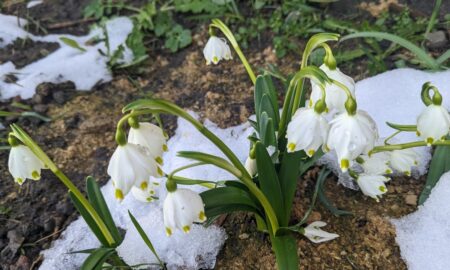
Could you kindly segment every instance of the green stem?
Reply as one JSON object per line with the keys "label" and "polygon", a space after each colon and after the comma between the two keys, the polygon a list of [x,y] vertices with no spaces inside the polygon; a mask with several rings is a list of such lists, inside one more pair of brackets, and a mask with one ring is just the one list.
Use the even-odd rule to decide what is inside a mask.
{"label": "green stem", "polygon": [[212,22],[213,22],[210,26],[210,27],[214,27],[219,29],[227,38],[230,42],[230,43],[238,55],[248,74],[253,84],[255,84],[256,80],[256,77],[251,67],[242,51],[239,46],[232,32],[231,31],[221,20],[217,19],[213,19]]}
{"label": "green stem", "polygon": [[[402,143],[404,144],[387,145],[374,147],[370,152],[372,154],[380,152],[389,151],[400,150],[409,148],[427,146],[427,143],[424,141],[415,141],[417,142]],[[434,146],[450,146],[450,140],[445,140],[441,141],[436,141],[431,144]]]}

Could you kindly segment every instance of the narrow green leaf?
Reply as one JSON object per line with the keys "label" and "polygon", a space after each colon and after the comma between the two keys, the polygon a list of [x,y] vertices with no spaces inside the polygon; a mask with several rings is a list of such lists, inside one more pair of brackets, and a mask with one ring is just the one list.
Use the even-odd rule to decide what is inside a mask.
{"label": "narrow green leaf", "polygon": [[450,49],[448,50],[440,56],[438,57],[436,61],[440,64],[444,64],[446,60],[447,61],[450,57]]}
{"label": "narrow green leaf", "polygon": [[83,270],[101,270],[104,262],[115,252],[115,249],[111,248],[98,248],[89,255],[83,263],[80,269]]}
{"label": "narrow green leaf", "polygon": [[102,232],[95,221],[94,220],[89,213],[78,199],[73,193],[69,191],[69,195],[75,207],[83,218],[91,230],[97,238],[102,245],[107,247],[110,245],[109,244]]}
{"label": "narrow green leaf", "polygon": [[107,227],[109,231],[113,237],[115,241],[117,246],[124,240],[120,233],[111,215],[110,211],[100,190],[98,184],[92,176],[88,176],[86,180],[88,199]]}
{"label": "narrow green leaf", "polygon": [[284,200],[285,212],[285,220],[282,222],[283,226],[287,226],[289,221],[293,202],[297,186],[297,182],[300,175],[299,170],[302,160],[305,156],[304,152],[299,151],[291,153],[285,152],[282,158],[281,167],[279,171],[279,179],[282,192]]}
{"label": "narrow green leaf", "polygon": [[432,190],[435,186],[443,174],[450,171],[450,146],[438,146],[435,150],[433,156],[428,173],[427,177],[426,184],[419,197],[418,202],[421,206],[428,198]]}
{"label": "narrow green leaf", "polygon": [[154,254],[158,261],[160,265],[163,269],[167,269],[166,268],[164,264],[158,255],[151,241],[136,219],[135,218],[131,213],[132,212],[128,211],[130,218],[136,229],[145,243],[153,254]]}
{"label": "narrow green leaf", "polygon": [[[254,102],[255,100],[255,112],[257,113],[257,117],[264,111],[268,111],[269,117],[273,119],[275,128],[278,129],[278,125],[280,117],[279,112],[277,96],[274,85],[272,79],[270,75],[259,75],[256,80],[255,85]],[[267,95],[268,101],[272,106],[268,106],[265,102],[262,101],[264,95]]]}
{"label": "narrow green leaf", "polygon": [[260,186],[262,191],[269,201],[274,210],[281,225],[285,225],[281,222],[285,220],[285,211],[283,198],[279,180],[274,165],[270,156],[265,147],[262,143],[259,142],[255,144],[255,150],[258,173],[258,178]]}
{"label": "narrow green leaf", "polygon": [[326,181],[326,177],[321,184],[321,185],[319,188],[318,197],[321,202],[332,214],[336,216],[353,215],[353,213],[345,210],[341,210],[335,207],[328,199],[325,194],[324,189],[324,182]]}
{"label": "narrow green leaf", "polygon": [[259,125],[260,129],[259,134],[260,134],[261,142],[267,147],[271,145],[274,146],[276,145],[276,136],[273,122],[272,118],[269,118],[268,114],[264,111],[261,115]]}
{"label": "narrow green leaf", "polygon": [[74,40],[66,37],[60,37],[60,40],[67,45],[71,47],[79,50],[83,52],[84,52],[87,50],[83,48]]}
{"label": "narrow green leaf", "polygon": [[439,63],[424,50],[419,47],[411,42],[403,38],[389,33],[381,32],[357,32],[359,33],[350,34],[342,38],[341,41],[357,38],[376,38],[388,40],[392,42],[396,43],[412,52],[419,59],[426,64],[429,69],[438,70],[440,67]]}
{"label": "narrow green leaf", "polygon": [[223,169],[231,173],[237,177],[239,177],[238,178],[242,176],[241,172],[231,164],[231,163],[224,159],[220,157],[200,152],[190,151],[181,151],[176,154],[180,157],[195,160],[209,164],[211,164]]}
{"label": "narrow green leaf", "polygon": [[402,125],[389,122],[386,122],[387,125],[392,128],[400,131],[415,132],[417,131],[417,126],[415,125]]}

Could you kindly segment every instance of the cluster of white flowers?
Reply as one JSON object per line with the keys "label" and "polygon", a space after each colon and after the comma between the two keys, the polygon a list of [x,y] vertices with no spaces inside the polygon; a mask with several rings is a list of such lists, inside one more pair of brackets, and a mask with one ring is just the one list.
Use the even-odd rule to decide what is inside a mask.
{"label": "cluster of white flowers", "polygon": [[[341,170],[345,172],[351,168],[355,161],[358,161],[363,169],[362,173],[358,174],[350,173],[356,180],[363,194],[378,200],[387,190],[385,183],[390,180],[386,175],[395,171],[410,175],[412,166],[418,166],[418,154],[411,148],[371,154],[370,153],[378,139],[378,132],[376,124],[367,112],[360,110],[351,111],[346,107],[351,107],[351,101],[355,102],[355,84],[353,80],[338,69],[331,69],[324,64],[319,68],[331,79],[338,83],[326,83],[324,99],[321,86],[311,80],[312,90],[308,107],[298,108],[287,128],[287,152],[293,152],[303,150],[309,157],[313,156],[321,146],[325,153],[332,150],[336,152]],[[450,119],[449,112],[441,106],[442,100],[438,92],[435,95],[421,114],[417,117],[417,134],[429,145],[437,141],[445,139],[450,130]],[[315,105],[325,99],[326,109],[318,111]],[[344,91],[340,86],[344,85],[348,91]]]}
{"label": "cluster of white flowers", "polygon": [[[128,142],[122,145],[119,144],[112,156],[107,171],[108,175],[111,177],[115,190],[115,197],[119,200],[123,200],[125,195],[134,187],[135,191],[131,193],[141,200],[144,198],[151,198],[155,192],[154,187],[154,182],[150,182],[151,177],[158,178],[164,176],[160,165],[163,163],[162,156],[163,151],[167,150],[166,138],[161,128],[155,125],[148,123],[138,123],[137,127],[132,127],[129,133]],[[140,188],[140,191],[135,190]]]}
{"label": "cluster of white flowers", "polygon": [[[151,202],[157,199],[157,194],[161,179],[157,179],[163,176],[163,172],[160,166],[163,164],[162,153],[168,150],[166,143],[166,136],[161,128],[153,124],[140,122],[131,127],[126,143],[118,146],[111,159],[108,168],[108,173],[111,177],[115,188],[115,195],[118,200],[122,200],[127,193],[131,190],[132,195],[138,200],[144,202]],[[168,194],[163,204],[164,220],[167,235],[171,235],[174,229],[179,229],[188,233],[193,222],[204,222],[206,219],[203,202],[200,196],[196,193],[187,189],[177,189],[175,184],[171,183],[171,187],[168,186]]]}

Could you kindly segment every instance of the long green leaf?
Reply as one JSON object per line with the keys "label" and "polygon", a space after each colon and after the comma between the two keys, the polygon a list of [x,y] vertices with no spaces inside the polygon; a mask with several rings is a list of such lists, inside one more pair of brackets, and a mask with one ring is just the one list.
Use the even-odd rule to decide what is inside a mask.
{"label": "long green leaf", "polygon": [[255,202],[246,190],[233,186],[227,186],[208,190],[199,194],[205,204],[205,213],[208,218],[212,218],[219,215],[236,211],[247,211],[257,213],[258,215],[262,215],[261,207]]}
{"label": "long green leaf", "polygon": [[273,208],[281,225],[283,226],[283,224],[280,222],[285,220],[284,202],[280,185],[276,171],[274,165],[270,156],[265,146],[262,143],[258,142],[255,145],[255,150],[259,184],[262,191],[269,201]]}
{"label": "long green leaf", "polygon": [[89,213],[78,199],[73,193],[69,191],[69,195],[75,207],[83,218],[91,230],[97,238],[102,245],[108,247],[109,245],[108,241],[107,241],[102,232],[95,221],[94,220]]}
{"label": "long green leaf", "polygon": [[299,260],[297,250],[298,249],[296,240],[294,236],[289,234],[281,236],[271,236],[272,249],[273,249],[276,256],[277,265],[279,270],[292,270],[299,269]]}
{"label": "long green leaf", "polygon": [[426,184],[419,197],[418,203],[421,205],[427,200],[432,190],[439,180],[444,173],[450,171],[450,146],[439,146],[435,149],[428,173],[427,178]]}
{"label": "long green leaf", "polygon": [[425,51],[416,45],[409,41],[403,38],[389,33],[381,32],[357,32],[359,33],[350,34],[342,38],[341,41],[357,38],[376,38],[388,40],[392,42],[396,43],[412,52],[419,59],[426,64],[429,68],[437,71],[440,67],[439,63]]}
{"label": "long green leaf", "polygon": [[[255,110],[257,117],[259,123],[259,116],[263,111],[267,111],[269,114],[270,118],[272,118],[274,122],[275,128],[278,129],[278,123],[280,118],[279,113],[278,103],[277,96],[274,85],[272,79],[270,75],[259,75],[256,80],[254,98]],[[271,105],[269,110],[274,113],[273,115],[268,112],[266,107],[270,107],[261,100],[265,94],[267,96],[268,100]]]}
{"label": "long green leaf", "polygon": [[163,269],[167,269],[166,268],[164,264],[158,255],[151,241],[136,219],[135,218],[131,213],[132,212],[128,211],[130,218],[136,229],[145,243],[153,254],[154,254],[158,261],[160,265]]}
{"label": "long green leaf", "polygon": [[264,111],[261,115],[259,125],[259,129],[260,127],[259,133],[261,140],[262,143],[267,147],[271,145],[274,146],[276,145],[276,137],[273,120],[272,118],[269,118],[268,114]]}
{"label": "long green leaf", "polygon": [[98,184],[92,176],[88,176],[86,180],[88,198],[90,202],[101,218],[107,227],[113,237],[115,241],[117,246],[124,240],[120,233],[112,217],[109,209],[101,192]]}
{"label": "long green leaf", "polygon": [[114,254],[115,250],[116,249],[110,248],[98,248],[89,255],[82,265],[80,269],[83,270],[98,270],[102,269],[103,264],[110,256]]}

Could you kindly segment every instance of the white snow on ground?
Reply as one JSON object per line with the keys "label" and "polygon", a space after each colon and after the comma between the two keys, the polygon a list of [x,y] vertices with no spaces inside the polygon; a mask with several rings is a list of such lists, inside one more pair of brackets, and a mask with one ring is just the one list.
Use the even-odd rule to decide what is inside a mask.
{"label": "white snow on ground", "polygon": [[423,206],[419,206],[417,211],[405,217],[392,221],[396,227],[396,240],[400,247],[402,257],[407,263],[408,269],[413,270],[422,270],[426,269],[441,270],[448,270],[450,266],[450,172],[446,172],[440,179],[438,183],[432,191],[430,196]]}
{"label": "white snow on ground", "polygon": [[[398,124],[415,124],[417,117],[425,107],[420,98],[421,87],[425,82],[429,81],[439,89],[443,97],[443,105],[450,110],[450,71],[432,73],[406,68],[385,72],[370,78],[357,82],[356,87],[356,97],[359,109],[367,111],[377,123],[380,137],[385,138],[391,135],[395,130],[386,125],[386,121]],[[322,164],[327,164],[335,173],[339,175],[339,181],[345,186],[351,188],[356,189],[354,182],[346,174],[341,174],[334,151],[325,155],[319,162]],[[417,177],[426,173],[431,156],[430,152],[428,148],[423,147],[415,149],[421,157],[418,167],[413,170],[413,176]],[[403,132],[398,135],[393,143],[401,143],[422,140],[416,136],[415,132]]]}
{"label": "white snow on ground", "polygon": [[[26,20],[20,19],[20,25],[18,18],[13,16],[8,16],[0,14],[0,48],[12,43],[15,39],[27,37],[35,41],[50,42],[59,42],[60,48],[47,56],[20,69],[16,69],[13,63],[9,62],[0,65],[0,99],[6,99],[19,95],[24,99],[32,97],[35,92],[36,86],[44,82],[60,83],[66,81],[73,81],[77,90],[90,90],[96,83],[110,81],[112,78],[107,66],[108,58],[98,51],[107,52],[105,42],[100,42],[94,45],[86,45],[87,42],[96,39],[104,39],[104,34],[100,28],[93,29],[88,35],[79,37],[70,35],[61,35],[53,34],[45,36],[35,36],[25,31],[22,27],[26,24]],[[123,60],[124,64],[132,61],[133,55],[130,49],[124,45],[127,38],[133,27],[132,21],[128,18],[124,17],[118,17],[106,22],[106,28],[108,33],[111,52],[114,52],[122,43],[125,47]],[[62,36],[76,41],[86,51],[84,52],[67,45],[60,40]],[[14,83],[7,83],[3,81],[4,76],[12,73],[19,79]]]}
{"label": "white snow on ground", "polygon": [[[181,266],[185,269],[212,268],[215,263],[215,259],[226,237],[224,230],[213,225],[207,228],[200,225],[194,225],[188,235],[177,231],[170,238],[165,235],[162,217],[162,203],[165,197],[164,182],[159,194],[160,202],[146,204],[136,201],[130,193],[122,203],[117,203],[113,196],[112,184],[110,182],[101,189],[110,208],[117,225],[128,231],[123,243],[117,250],[128,264],[155,263],[155,259],[143,242],[129,219],[127,211],[130,210],[137,219],[149,236],[162,260],[168,262],[169,269],[176,269]],[[56,270],[63,269],[67,270],[78,269],[86,255],[67,254],[68,252],[97,247],[98,242],[88,229],[84,221],[80,218],[68,227],[59,240],[55,241],[52,248],[43,252],[44,256],[44,261],[40,269],[47,270]],[[168,142],[169,151],[164,156],[164,171],[169,172],[174,169],[193,162],[176,156],[176,152],[183,150],[192,150],[205,152],[224,157],[218,149],[201,135],[197,130],[183,120],[179,120],[176,134]],[[246,138],[253,131],[248,123],[239,126],[226,129],[221,129],[207,120],[204,124],[231,148],[240,160],[244,161],[248,152],[248,142]],[[202,166],[183,171],[179,175],[195,179],[222,180],[233,179],[230,174],[211,166]],[[185,186],[200,192],[205,189],[197,186]]]}

